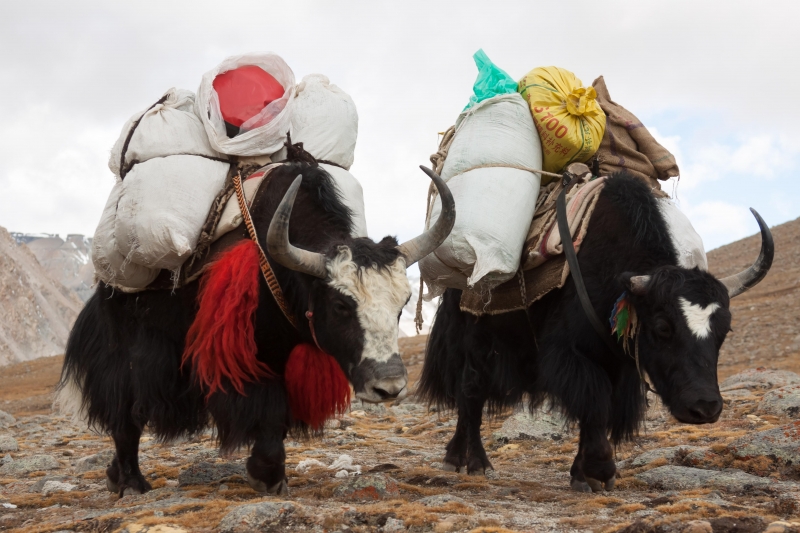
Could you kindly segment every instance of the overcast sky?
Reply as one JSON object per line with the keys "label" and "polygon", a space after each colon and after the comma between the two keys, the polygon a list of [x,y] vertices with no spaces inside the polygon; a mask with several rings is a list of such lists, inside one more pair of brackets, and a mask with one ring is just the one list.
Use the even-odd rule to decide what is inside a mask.
{"label": "overcast sky", "polygon": [[573,71],[587,85],[603,74],[613,99],[637,115],[677,157],[682,173],[676,197],[710,249],[756,232],[757,226],[746,208],[755,206],[772,226],[800,216],[800,97],[800,48],[797,37],[800,2],[605,1],[569,2],[370,1],[148,2],[27,2],[0,2],[0,225],[13,231],[93,234],[114,179],[107,167],[108,154],[127,117],[155,102],[170,86],[197,90],[202,74],[228,56],[250,51],[275,51],[289,63],[297,79],[319,71],[352,95],[360,113],[359,136],[353,173],[364,186],[370,234],[374,239],[390,233],[406,240],[422,230],[428,179],[418,169],[437,148],[437,133],[452,125],[469,98],[476,71],[471,55],[480,48],[516,79],[538,66],[556,65]]}

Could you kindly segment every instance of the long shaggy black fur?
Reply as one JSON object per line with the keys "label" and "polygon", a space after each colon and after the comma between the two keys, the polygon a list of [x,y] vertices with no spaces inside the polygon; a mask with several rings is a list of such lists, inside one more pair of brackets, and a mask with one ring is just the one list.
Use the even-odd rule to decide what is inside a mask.
{"label": "long shaggy black fur", "polygon": [[[201,432],[213,419],[223,451],[252,444],[266,428],[282,428],[284,433],[292,427],[302,432],[306,426],[290,417],[284,385],[280,379],[267,379],[247,385],[244,397],[232,392],[215,394],[208,400],[193,378],[192,369],[180,367],[186,333],[196,314],[197,283],[193,283],[174,291],[147,291],[131,294],[123,293],[101,283],[80,314],[69,337],[60,386],[75,382],[81,389],[83,408],[92,427],[108,434],[123,433],[131,422],[141,428],[147,425],[158,438],[165,439]],[[290,221],[290,240],[298,247],[333,255],[332,242],[351,243],[352,214],[343,203],[332,179],[322,168],[304,163],[285,164],[272,172],[267,186],[261,188],[251,210],[255,226],[262,229],[259,238],[266,251],[266,229],[286,190],[297,175],[302,174],[303,180]],[[259,358],[278,374],[282,373],[292,348],[300,342],[313,342],[306,326],[300,331],[295,330],[284,317],[264,281],[260,278],[260,301],[256,316],[256,340]],[[311,282],[305,277],[272,261],[273,269],[293,310],[300,317],[306,308]],[[361,262],[390,261],[398,255],[393,246],[378,246],[378,253],[370,254],[367,244],[353,243]],[[234,391],[233,387],[226,383],[225,390]]]}
{"label": "long shaggy black fur", "polygon": [[[518,405],[527,397],[532,408],[550,400],[573,421],[591,420],[610,431],[612,440],[618,443],[635,435],[643,419],[647,404],[633,359],[620,353],[610,354],[592,328],[581,307],[571,277],[562,289],[553,291],[525,311],[478,317],[460,311],[461,291],[446,290],[429,338],[424,367],[417,393],[423,399],[442,408],[456,408],[461,396],[484,397],[491,412]],[[655,198],[643,182],[623,173],[609,177],[596,206],[588,233],[578,255],[588,292],[596,309],[602,310],[601,319],[607,318],[615,301],[625,289],[619,274],[624,272],[647,273],[657,266],[677,264],[677,255]]]}

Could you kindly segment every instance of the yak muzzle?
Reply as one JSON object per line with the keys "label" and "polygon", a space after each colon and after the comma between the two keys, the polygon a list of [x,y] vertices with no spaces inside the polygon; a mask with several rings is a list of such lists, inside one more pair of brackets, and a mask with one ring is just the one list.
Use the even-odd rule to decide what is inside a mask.
{"label": "yak muzzle", "polygon": [[681,405],[671,410],[673,415],[682,423],[696,424],[713,423],[718,420],[723,408],[723,402],[721,397],[718,393],[716,397],[710,396],[706,398],[699,398]]}
{"label": "yak muzzle", "polygon": [[386,402],[405,398],[407,391],[408,376],[407,371],[399,355],[394,353],[386,362],[377,362],[373,360],[364,360],[357,366],[353,380],[353,385],[358,399],[372,403]]}

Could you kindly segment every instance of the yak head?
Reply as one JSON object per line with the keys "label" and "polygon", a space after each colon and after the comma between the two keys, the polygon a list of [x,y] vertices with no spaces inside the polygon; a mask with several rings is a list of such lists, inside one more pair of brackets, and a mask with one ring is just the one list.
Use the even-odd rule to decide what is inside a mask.
{"label": "yak head", "polygon": [[681,422],[696,424],[715,422],[719,417],[723,405],[717,381],[717,366],[719,351],[731,327],[730,299],[753,287],[765,277],[772,263],[774,246],[769,228],[760,216],[753,210],[761,230],[762,246],[759,257],[753,265],[741,273],[721,279],[697,268],[689,269],[672,266],[663,266],[646,275],[624,274],[622,282],[626,285],[638,318],[639,330],[631,347],[642,375],[647,374],[656,391],[675,417]]}
{"label": "yak head", "polygon": [[399,354],[398,343],[398,322],[403,308],[411,296],[410,285],[406,275],[407,268],[440,246],[448,236],[455,222],[455,208],[453,196],[440,176],[423,167],[433,181],[442,199],[442,214],[432,227],[413,239],[399,245],[393,237],[387,237],[378,243],[366,238],[350,239],[346,242],[335,244],[326,255],[294,247],[289,241],[289,221],[294,201],[302,179],[299,175],[288,190],[273,217],[267,236],[268,251],[275,260],[290,269],[316,277],[310,288],[307,315],[312,335],[317,346],[335,358],[353,387],[357,398],[370,402],[381,402],[404,397],[407,392],[407,372]]}

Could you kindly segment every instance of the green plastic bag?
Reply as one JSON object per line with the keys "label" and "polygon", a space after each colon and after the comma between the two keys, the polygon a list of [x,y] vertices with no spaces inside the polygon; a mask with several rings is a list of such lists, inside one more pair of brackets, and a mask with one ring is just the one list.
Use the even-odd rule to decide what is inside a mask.
{"label": "green plastic bag", "polygon": [[473,86],[474,93],[464,110],[466,110],[478,103],[487,99],[503,94],[516,93],[518,89],[518,82],[513,79],[504,71],[495,65],[488,57],[481,48],[472,56],[479,71],[478,76]]}

